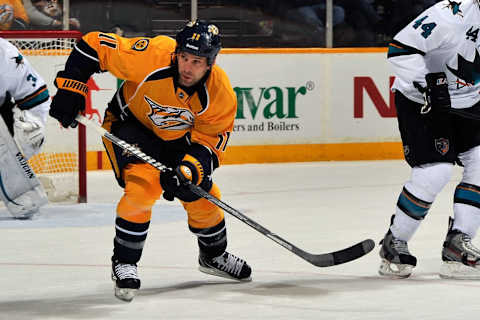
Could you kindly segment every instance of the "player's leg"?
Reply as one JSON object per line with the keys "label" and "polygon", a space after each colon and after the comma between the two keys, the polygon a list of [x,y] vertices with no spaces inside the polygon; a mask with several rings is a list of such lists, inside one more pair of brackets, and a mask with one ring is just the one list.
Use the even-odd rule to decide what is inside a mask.
{"label": "player's leg", "polygon": [[[188,214],[188,222],[190,231],[197,236],[199,249],[199,271],[213,275],[243,281],[251,281],[251,268],[244,260],[226,251],[227,245],[227,235],[223,211],[206,199],[202,198],[192,202],[181,202]],[[220,199],[220,192],[216,184],[213,184],[209,192],[216,197]]]}
{"label": "player's leg", "polygon": [[142,163],[140,164],[128,164],[123,171],[123,175],[125,183],[124,193],[120,201],[117,206],[117,215],[115,221],[115,230],[114,247],[112,259],[112,278],[115,282],[115,295],[120,299],[127,301],[131,301],[140,287],[140,280],[137,273],[137,264],[141,257],[145,241],[147,237],[151,215],[151,208],[159,197],[161,193],[161,189],[159,186],[159,171],[147,164]]}
{"label": "player's leg", "polygon": [[408,277],[416,265],[416,259],[409,251],[408,246],[408,242],[413,236],[428,212],[436,196],[450,179],[453,165],[448,163],[437,163],[433,164],[413,167],[410,180],[405,183],[397,201],[395,212],[391,219],[391,224],[384,238],[381,242],[380,256],[382,260],[379,271],[381,275],[397,277]]}
{"label": "player's leg", "polygon": [[[478,131],[478,122],[466,119],[458,118],[454,118],[454,122],[456,144],[461,152],[458,157],[464,168],[463,176],[461,182],[457,185],[454,196],[454,219],[449,218],[449,226],[446,238],[443,245],[442,256],[442,264],[440,270],[440,276],[444,278],[465,279],[480,279],[480,250],[472,244],[472,240],[475,236],[480,225],[480,134]],[[480,113],[480,107],[473,107],[467,112]]]}
{"label": "player's leg", "polygon": [[[48,203],[48,199],[44,190],[40,182],[33,171],[28,164],[27,160],[20,151],[12,136],[13,127],[8,128],[3,118],[4,114],[0,118],[0,200],[3,201],[11,215],[16,218],[23,219],[29,218],[38,212],[40,207]],[[11,125],[13,125],[13,121],[6,121]]]}
{"label": "player's leg", "polygon": [[[159,171],[146,163],[137,163],[134,156],[124,152],[107,140],[103,142],[119,185],[124,189],[124,193],[117,206],[117,215],[115,221],[115,230],[114,247],[112,259],[112,278],[115,282],[115,296],[124,301],[131,301],[136,294],[141,284],[137,271],[137,264],[140,260],[150,224],[151,208],[162,192],[159,182]],[[103,126],[104,128],[117,134],[124,139],[128,138],[132,144],[136,141],[151,142],[151,138],[146,138],[141,130],[134,124],[117,122],[115,117],[107,111]]]}
{"label": "player's leg", "polygon": [[421,105],[407,99],[400,92],[396,92],[395,100],[397,109],[398,121],[404,149],[405,159],[412,168],[410,180],[405,183],[398,198],[394,214],[391,219],[389,228],[381,244],[380,254],[381,260],[379,271],[380,275],[395,277],[409,277],[416,264],[416,259],[410,252],[408,248],[408,242],[412,237],[427,214],[436,196],[451,178],[455,152],[450,143],[450,125],[447,118],[440,114],[424,115],[420,113]]}

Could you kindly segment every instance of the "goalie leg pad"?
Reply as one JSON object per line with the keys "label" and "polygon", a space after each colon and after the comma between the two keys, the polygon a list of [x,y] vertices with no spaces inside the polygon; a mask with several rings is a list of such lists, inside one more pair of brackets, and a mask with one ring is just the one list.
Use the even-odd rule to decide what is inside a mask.
{"label": "goalie leg pad", "polygon": [[41,206],[45,205],[48,201],[47,196],[39,180],[20,151],[14,140],[10,134],[2,118],[0,116],[0,198],[5,204],[9,212],[16,218],[24,219],[30,217],[37,212]]}

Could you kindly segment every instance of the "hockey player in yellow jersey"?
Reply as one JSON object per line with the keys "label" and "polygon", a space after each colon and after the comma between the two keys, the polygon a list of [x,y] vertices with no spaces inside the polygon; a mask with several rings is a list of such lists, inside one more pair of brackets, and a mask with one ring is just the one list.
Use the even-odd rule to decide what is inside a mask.
{"label": "hockey player in yellow jersey", "polygon": [[93,73],[107,71],[119,78],[125,80],[107,106],[103,127],[125,141],[138,146],[142,151],[175,170],[162,172],[126,153],[107,140],[103,141],[119,185],[125,189],[117,207],[114,244],[112,260],[112,278],[115,282],[115,295],[122,300],[131,301],[140,287],[137,269],[147,235],[151,216],[151,208],[161,195],[168,200],[179,199],[187,212],[189,229],[197,236],[199,251],[199,270],[206,273],[243,281],[251,280],[251,269],[245,261],[226,251],[227,239],[223,210],[192,193],[181,181],[188,179],[216,197],[220,198],[220,190],[211,178],[211,174],[222,162],[236,114],[236,96],[224,71],[214,63],[221,48],[221,40],[218,28],[214,25],[201,21],[189,22],[177,35],[175,40],[165,36],[126,39],[111,33],[92,32],[85,35],[69,56],[64,70],[59,72],[55,81],[58,90],[52,101],[50,115],[58,120],[65,127],[76,126],[75,116],[85,108],[86,82]]}

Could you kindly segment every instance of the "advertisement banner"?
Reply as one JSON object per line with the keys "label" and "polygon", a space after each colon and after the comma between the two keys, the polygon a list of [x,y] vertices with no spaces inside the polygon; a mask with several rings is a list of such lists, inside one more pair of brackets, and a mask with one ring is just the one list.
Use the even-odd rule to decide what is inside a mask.
{"label": "advertisement banner", "polygon": [[[313,155],[313,160],[337,159],[351,150],[352,156],[343,157],[349,159],[359,154],[359,150],[367,154],[358,158],[369,158],[370,147],[373,158],[383,157],[388,158],[401,156],[396,150],[400,140],[393,97],[390,88],[394,78],[387,62],[385,50],[323,49],[302,52],[279,49],[273,52],[258,50],[254,53],[232,50],[218,56],[216,63],[226,71],[237,97],[238,107],[233,131],[229,144],[230,160],[234,163],[237,156],[246,150],[253,156],[240,161],[277,161],[284,153],[285,147],[296,148],[299,155],[298,161],[308,159],[309,150]],[[93,75],[88,84],[90,90],[87,100],[86,116],[102,123],[105,108],[117,89],[119,81],[107,72]],[[41,57],[42,63],[31,61],[46,79],[54,79],[56,73],[63,68],[65,57]],[[53,119],[49,119],[49,137],[54,136],[55,140],[48,142],[58,145],[69,145],[75,135],[61,128]],[[104,147],[96,134],[87,132],[87,150],[102,152]],[[52,96],[56,90],[52,81],[48,85]],[[267,157],[278,152],[278,158]],[[389,151],[378,153],[379,147]]]}

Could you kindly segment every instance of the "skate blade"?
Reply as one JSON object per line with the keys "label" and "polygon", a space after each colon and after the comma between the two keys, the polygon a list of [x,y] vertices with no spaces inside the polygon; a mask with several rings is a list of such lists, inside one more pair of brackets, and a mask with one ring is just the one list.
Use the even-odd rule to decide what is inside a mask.
{"label": "skate blade", "polygon": [[439,275],[442,279],[465,280],[480,280],[480,269],[478,268],[471,267],[459,262],[449,261],[443,261],[440,268]]}
{"label": "skate blade", "polygon": [[382,259],[378,272],[381,275],[386,277],[395,278],[401,278],[399,279],[407,278],[410,276],[413,270],[413,266],[412,265],[402,264],[398,264],[392,263],[385,259]]}
{"label": "skate blade", "polygon": [[211,268],[200,266],[198,267],[199,271],[203,272],[203,273],[211,275],[225,278],[237,281],[244,282],[248,282],[252,280],[252,278],[250,275],[248,278],[240,279],[230,276],[228,273],[218,270]]}
{"label": "skate blade", "polygon": [[138,291],[138,289],[125,288],[121,288],[115,287],[115,296],[122,301],[131,302],[136,295]]}

